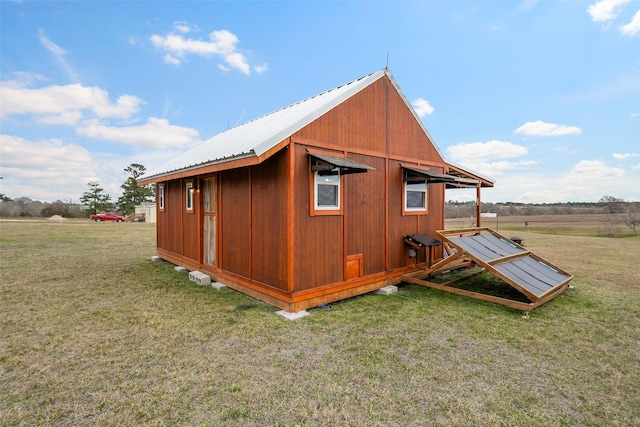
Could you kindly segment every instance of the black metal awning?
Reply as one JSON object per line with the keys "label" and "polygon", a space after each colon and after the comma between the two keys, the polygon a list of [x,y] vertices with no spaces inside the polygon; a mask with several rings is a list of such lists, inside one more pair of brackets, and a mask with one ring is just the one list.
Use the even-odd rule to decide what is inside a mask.
{"label": "black metal awning", "polygon": [[402,165],[403,171],[403,177],[404,181],[408,182],[415,181],[425,182],[429,184],[444,183],[451,183],[455,182],[455,178],[449,175],[436,172],[426,169],[410,166]]}
{"label": "black metal awning", "polygon": [[439,240],[432,237],[427,234],[413,234],[404,236],[405,241],[407,241],[418,247],[430,247],[442,245],[442,241]]}
{"label": "black metal awning", "polygon": [[376,169],[372,167],[346,158],[330,156],[322,154],[310,153],[312,162],[311,169],[314,172],[318,171],[321,174],[338,168],[341,175],[356,173],[361,173]]}

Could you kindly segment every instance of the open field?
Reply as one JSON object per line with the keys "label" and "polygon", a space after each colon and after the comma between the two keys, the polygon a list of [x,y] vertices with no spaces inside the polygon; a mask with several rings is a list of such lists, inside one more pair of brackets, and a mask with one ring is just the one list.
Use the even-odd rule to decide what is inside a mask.
{"label": "open field", "polygon": [[[634,237],[633,230],[622,223],[624,214],[573,214],[571,215],[542,215],[520,216],[503,216],[495,218],[481,218],[481,225],[503,232],[521,232],[528,231],[536,233],[590,236],[597,237]],[[475,225],[475,218],[446,219],[446,228],[463,228]]]}
{"label": "open field", "polygon": [[[574,233],[539,233],[533,221],[528,228],[503,229],[500,217],[500,231],[523,238],[526,247],[575,275],[574,288],[535,310],[524,320],[517,310],[412,285],[401,285],[399,293],[388,296],[367,295],[311,310],[312,316],[291,323],[274,314],[278,310],[234,291],[197,286],[167,263],[153,262],[155,233],[153,224],[135,223],[114,224],[85,221],[0,221],[0,426],[75,425],[277,426],[560,425],[571,426],[640,425],[640,238],[611,238],[586,236],[584,224],[576,223]],[[490,220],[482,225],[495,228]]]}

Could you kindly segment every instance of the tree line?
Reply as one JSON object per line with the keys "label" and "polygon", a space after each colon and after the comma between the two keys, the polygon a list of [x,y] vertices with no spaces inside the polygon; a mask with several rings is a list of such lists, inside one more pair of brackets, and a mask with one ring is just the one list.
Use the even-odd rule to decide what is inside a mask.
{"label": "tree line", "polygon": [[[597,202],[579,202],[530,204],[509,202],[503,203],[481,203],[481,213],[495,213],[499,216],[521,216],[546,215],[609,214],[614,221],[625,225],[631,229],[637,237],[640,231],[640,202],[628,202],[613,196],[608,195],[603,197]],[[475,217],[475,202],[467,202],[447,201],[445,207],[445,218],[460,218]]]}
{"label": "tree line", "polygon": [[[498,203],[484,202],[481,203],[481,212],[486,213],[491,212],[501,216],[557,215],[588,214],[615,214],[629,212],[640,212],[640,202],[627,202],[622,199],[607,195],[603,197],[597,202],[574,202],[552,203],[540,203],[496,202]],[[445,218],[462,218],[475,216],[475,202],[470,201],[466,202],[451,201],[447,201],[445,207]]]}
{"label": "tree line", "polygon": [[146,202],[153,202],[155,198],[155,191],[153,186],[137,186],[137,179],[147,171],[144,165],[134,163],[124,169],[128,176],[124,183],[120,186],[123,191],[122,195],[114,202],[97,181],[91,181],[87,184],[88,190],[84,192],[80,198],[80,204],[75,204],[71,201],[58,200],[54,202],[43,202],[24,197],[12,199],[0,193],[0,217],[49,217],[56,215],[68,218],[78,218],[87,217],[93,214],[105,212],[115,212],[127,216],[133,214],[136,206]]}

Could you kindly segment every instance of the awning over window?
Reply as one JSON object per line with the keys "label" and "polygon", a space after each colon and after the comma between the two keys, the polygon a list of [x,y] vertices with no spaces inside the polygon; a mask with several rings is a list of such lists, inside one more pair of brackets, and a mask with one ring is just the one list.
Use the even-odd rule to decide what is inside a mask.
{"label": "awning over window", "polygon": [[445,183],[447,188],[474,188],[479,186],[480,181],[471,178],[456,176],[448,174],[444,174],[413,166],[401,165],[403,169],[403,179],[407,182],[425,182],[429,184]]}
{"label": "awning over window", "polygon": [[489,188],[494,187],[494,181],[490,179],[448,162],[448,175],[452,176],[457,179],[455,184],[448,184],[446,188],[463,188],[478,187]]}
{"label": "awning over window", "polygon": [[442,183],[453,183],[455,180],[455,178],[449,175],[443,174],[425,169],[420,168],[411,166],[402,165],[403,171],[403,180],[407,182],[418,181],[422,182],[427,181],[425,182],[429,184]]}
{"label": "awning over window", "polygon": [[338,168],[341,175],[356,173],[361,173],[376,169],[372,167],[352,160],[347,158],[329,156],[322,154],[310,153],[312,162],[311,169],[314,172],[318,171],[321,175],[324,172],[328,172],[334,169]]}

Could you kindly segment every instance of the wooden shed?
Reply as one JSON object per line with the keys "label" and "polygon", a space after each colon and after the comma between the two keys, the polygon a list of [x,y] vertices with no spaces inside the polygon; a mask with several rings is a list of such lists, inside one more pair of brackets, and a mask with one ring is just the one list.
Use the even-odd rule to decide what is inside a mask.
{"label": "wooden shed", "polygon": [[493,187],[493,182],[446,162],[418,116],[387,68],[383,69],[220,133],[202,144],[154,169],[138,181],[140,185],[155,183],[157,188],[157,251],[160,258],[189,269],[204,272],[217,281],[289,312],[294,312],[378,289],[401,281],[401,276],[442,257],[442,248],[436,245],[432,251],[417,250],[406,243],[406,235],[422,234],[432,236],[444,227],[445,188],[477,187]]}

